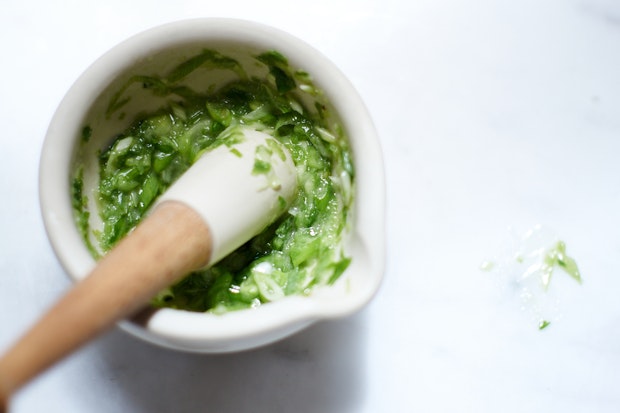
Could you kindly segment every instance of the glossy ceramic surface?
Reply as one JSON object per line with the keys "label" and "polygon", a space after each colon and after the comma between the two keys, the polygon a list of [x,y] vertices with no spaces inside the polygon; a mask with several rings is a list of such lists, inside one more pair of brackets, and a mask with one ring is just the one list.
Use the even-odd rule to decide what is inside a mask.
{"label": "glossy ceramic surface", "polygon": [[[309,72],[314,83],[325,95],[317,96],[298,91],[300,98],[312,109],[315,103],[326,105],[335,122],[340,123],[349,139],[357,168],[353,220],[345,248],[353,262],[335,285],[318,289],[309,297],[288,297],[253,310],[214,315],[167,309],[156,311],[145,323],[123,322],[122,327],[138,337],[171,348],[200,352],[227,352],[248,349],[281,339],[321,319],[348,315],[362,308],[376,292],[383,276],[385,240],[383,163],[377,135],[366,107],[350,83],[332,63],[311,46],[282,31],[248,21],[228,19],[194,19],[167,24],[141,33],[116,46],[90,66],[69,90],[52,119],[43,148],[40,169],[40,196],[45,226],[55,251],[69,275],[76,281],[86,276],[95,263],[76,229],[70,199],[70,180],[77,162],[84,165],[84,193],[91,194],[97,182],[98,154],[111,138],[125,129],[137,114],[157,110],[165,101],[139,85],[123,89],[132,77],[145,74],[164,76],[169,70],[206,49],[213,49],[239,61],[250,77],[267,78],[268,68],[257,64],[253,56],[274,49],[287,58],[291,67]],[[231,80],[230,72],[216,69],[195,70],[185,83],[193,90],[204,91],[216,88]],[[122,108],[122,114],[109,114],[110,103],[120,89],[131,98]],[[85,124],[92,128],[92,135],[86,143],[81,138]],[[96,229],[100,224],[97,213],[91,212],[91,226]],[[96,210],[96,202],[90,201],[91,210]]]}

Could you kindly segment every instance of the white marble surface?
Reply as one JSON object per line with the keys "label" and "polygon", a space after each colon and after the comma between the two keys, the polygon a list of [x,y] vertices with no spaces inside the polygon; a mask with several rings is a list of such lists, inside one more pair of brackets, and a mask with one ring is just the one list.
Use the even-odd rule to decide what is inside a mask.
{"label": "white marble surface", "polygon": [[[320,324],[285,341],[256,351],[224,356],[197,356],[158,349],[114,330],[60,364],[24,389],[14,400],[12,412],[318,412],[620,412],[620,270],[617,264],[620,246],[620,4],[614,0],[479,0],[466,2],[453,0],[239,1],[39,1],[5,0],[0,8],[1,92],[0,189],[3,194],[0,218],[0,351],[21,333],[70,285],[48,245],[38,208],[37,169],[42,140],[55,107],[74,80],[96,57],[133,33],[167,21],[196,16],[244,17],[285,29],[319,48],[351,78],[370,108],[383,142],[388,182],[388,264],[384,286],[370,306],[351,318]],[[549,327],[539,332],[531,305],[519,299],[514,263],[490,272],[479,271],[480,262],[510,250],[511,232],[526,229],[542,223],[567,242],[567,252],[578,261],[584,280],[580,286],[561,272],[555,273],[549,292],[559,303]]]}

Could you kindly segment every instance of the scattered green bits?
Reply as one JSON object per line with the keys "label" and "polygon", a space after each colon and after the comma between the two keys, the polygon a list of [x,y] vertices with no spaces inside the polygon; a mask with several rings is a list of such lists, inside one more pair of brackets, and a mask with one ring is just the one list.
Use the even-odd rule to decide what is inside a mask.
{"label": "scattered green bits", "polygon": [[505,252],[498,258],[499,262],[487,260],[481,263],[480,270],[494,273],[496,280],[501,282],[502,288],[517,295],[521,304],[521,309],[529,312],[540,330],[545,329],[559,317],[559,290],[550,291],[552,275],[560,269],[579,284],[583,283],[581,273],[575,260],[567,254],[566,243],[558,238],[556,234],[541,225],[537,225],[518,237],[518,243],[510,242],[510,250]]}
{"label": "scattered green bits", "polygon": [[88,142],[90,139],[92,135],[92,128],[88,125],[87,125],[83,127],[82,131],[81,138],[83,142]]}
{"label": "scattered green bits", "polygon": [[559,267],[572,278],[581,284],[582,280],[576,261],[566,254],[566,244],[560,240],[551,248],[547,251],[543,259],[543,264],[541,270],[542,274],[541,275],[544,288],[548,288],[555,267]]}
{"label": "scattered green bits", "polygon": [[540,331],[548,327],[551,323],[550,321],[546,320],[540,320],[538,327]]}

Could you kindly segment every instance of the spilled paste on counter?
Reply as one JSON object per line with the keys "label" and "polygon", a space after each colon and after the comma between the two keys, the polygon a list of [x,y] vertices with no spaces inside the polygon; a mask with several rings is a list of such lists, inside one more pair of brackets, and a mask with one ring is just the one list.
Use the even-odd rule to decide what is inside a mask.
{"label": "spilled paste on counter", "polygon": [[522,310],[527,311],[537,324],[538,328],[542,330],[561,318],[560,303],[560,297],[552,293],[553,286],[552,279],[556,277],[569,277],[579,284],[583,282],[581,274],[575,260],[567,254],[566,243],[560,239],[548,229],[539,224],[520,235],[513,234],[513,242],[505,256],[497,259],[483,261],[480,266],[481,270],[493,274],[503,289],[512,291],[518,295]]}

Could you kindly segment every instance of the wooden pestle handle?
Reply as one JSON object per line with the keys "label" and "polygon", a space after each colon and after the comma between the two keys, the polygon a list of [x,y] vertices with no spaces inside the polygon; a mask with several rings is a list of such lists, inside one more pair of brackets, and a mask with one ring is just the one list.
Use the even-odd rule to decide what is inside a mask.
{"label": "wooden pestle handle", "polygon": [[71,290],[0,359],[0,413],[5,413],[9,396],[44,370],[112,326],[118,321],[136,312],[160,291],[173,283],[184,275],[207,264],[212,250],[212,240],[208,226],[194,210],[177,201],[166,201],[160,205],[133,231],[129,234],[112,250],[101,259],[94,270]]}

